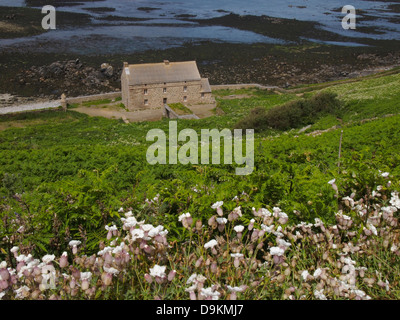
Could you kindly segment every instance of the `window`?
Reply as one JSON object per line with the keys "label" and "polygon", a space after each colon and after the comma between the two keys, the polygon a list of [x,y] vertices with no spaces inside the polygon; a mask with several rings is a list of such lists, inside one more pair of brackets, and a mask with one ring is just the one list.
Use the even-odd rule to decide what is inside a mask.
{"label": "window", "polygon": [[144,101],[144,105],[148,105],[148,99],[145,99]]}
{"label": "window", "polygon": [[187,96],[184,96],[183,99],[184,102],[187,102]]}
{"label": "window", "polygon": [[163,93],[166,93],[167,92],[167,88],[163,88]]}
{"label": "window", "polygon": [[203,100],[204,96],[204,93],[201,93],[201,97]]}
{"label": "window", "polygon": [[183,89],[184,92],[187,92],[187,86],[184,86]]}
{"label": "window", "polygon": [[144,94],[147,95],[148,93],[148,89],[144,89]]}
{"label": "window", "polygon": [[166,104],[167,104],[167,98],[163,98],[163,103]]}

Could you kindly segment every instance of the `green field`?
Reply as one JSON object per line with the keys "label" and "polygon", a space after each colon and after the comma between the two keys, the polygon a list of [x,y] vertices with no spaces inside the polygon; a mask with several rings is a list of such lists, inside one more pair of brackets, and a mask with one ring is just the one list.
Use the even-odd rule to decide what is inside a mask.
{"label": "green field", "polygon": [[[253,217],[252,208],[265,208],[272,211],[275,206],[288,214],[289,222],[286,229],[301,222],[314,223],[316,217],[328,225],[336,225],[338,210],[357,218],[357,209],[349,209],[341,199],[352,194],[355,200],[363,198],[369,212],[388,204],[391,192],[399,190],[400,172],[400,73],[351,83],[336,84],[319,90],[304,89],[304,93],[281,93],[258,89],[222,90],[213,93],[224,114],[199,120],[178,120],[178,130],[191,127],[200,135],[201,129],[232,129],[256,107],[271,109],[292,101],[308,99],[322,90],[335,93],[343,105],[337,113],[310,114],[307,120],[311,127],[304,130],[298,127],[285,131],[264,127],[255,137],[255,169],[249,176],[235,176],[236,165],[149,165],[146,160],[146,150],[152,143],[145,140],[149,129],[158,128],[168,133],[169,120],[126,124],[122,121],[89,116],[70,110],[63,112],[51,111],[0,117],[0,138],[1,218],[0,261],[9,259],[12,264],[10,249],[16,245],[35,256],[53,253],[58,257],[67,250],[69,240],[81,240],[81,254],[94,255],[107,234],[106,225],[116,224],[121,227],[119,207],[130,210],[137,219],[153,225],[162,225],[169,231],[168,239],[174,248],[178,244],[190,244],[183,254],[180,248],[173,249],[171,256],[185,262],[178,277],[184,287],[189,274],[202,271],[190,253],[206,257],[204,247],[190,247],[193,239],[202,244],[210,239],[212,233],[189,232],[177,218],[186,211],[205,225],[216,212],[210,205],[224,200],[223,212],[230,212],[239,205],[243,214],[237,222],[247,226]],[[267,265],[255,268],[246,263],[242,274],[226,263],[222,250],[217,273],[207,271],[212,282],[224,281],[231,286],[240,284],[234,274],[240,275],[247,286],[254,281],[260,281],[251,291],[237,295],[244,299],[283,299],[293,294],[297,298],[315,298],[315,290],[321,290],[317,281],[304,288],[299,271],[330,265],[333,273],[341,274],[335,263],[336,255],[325,257],[321,246],[310,237],[309,242],[292,242],[287,264]],[[398,226],[389,230],[390,245],[385,243],[385,234],[370,240],[364,252],[353,252],[351,258],[367,268],[365,278],[374,278],[376,268],[386,277],[378,278],[371,286],[360,278],[356,284],[372,298],[398,299],[400,295],[398,255],[389,247],[398,243]],[[120,288],[96,291],[92,298],[152,299],[156,296],[168,299],[188,299],[190,295],[176,284],[169,286],[143,281],[145,269],[159,263],[157,259],[144,258],[145,254],[136,260],[137,274],[119,280]],[[343,249],[348,242],[366,241],[361,235],[368,219],[355,219],[356,236],[342,232],[339,242]],[[250,253],[254,258],[263,261],[263,252],[275,245],[275,238],[270,233],[258,250],[238,248],[236,252]],[[234,238],[233,226],[227,226],[219,235]],[[347,298],[331,290],[326,291],[329,298]],[[168,259],[171,269],[179,267],[179,260]],[[382,185],[381,198],[370,197]],[[225,99],[232,94],[245,95],[239,99]],[[127,281],[141,286],[127,290]],[[288,280],[277,279],[284,272],[288,272]],[[337,193],[328,182],[333,178],[337,187]],[[378,282],[389,280],[390,290]],[[75,298],[85,298],[85,293],[79,291]],[[251,237],[246,228],[243,237]],[[294,258],[298,265],[289,267]],[[270,283],[275,283],[275,289],[268,288]],[[272,275],[272,270],[279,270],[278,275]],[[382,172],[389,172],[389,177],[382,176]],[[341,154],[338,158],[342,133]],[[64,297],[72,298],[68,291]],[[298,288],[291,293],[291,286]],[[17,233],[22,224],[24,230]],[[261,273],[267,277],[260,280]]]}

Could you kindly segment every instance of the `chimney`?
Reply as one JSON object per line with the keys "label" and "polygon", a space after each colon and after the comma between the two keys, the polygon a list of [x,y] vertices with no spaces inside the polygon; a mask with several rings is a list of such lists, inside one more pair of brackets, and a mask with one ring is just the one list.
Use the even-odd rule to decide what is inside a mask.
{"label": "chimney", "polygon": [[170,63],[169,60],[164,60],[164,64],[167,65],[171,64]]}

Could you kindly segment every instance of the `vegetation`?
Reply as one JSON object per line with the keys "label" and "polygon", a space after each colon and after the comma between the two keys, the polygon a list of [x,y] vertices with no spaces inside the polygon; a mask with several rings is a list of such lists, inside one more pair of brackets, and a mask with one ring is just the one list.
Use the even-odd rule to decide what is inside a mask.
{"label": "vegetation", "polygon": [[169,107],[179,115],[189,114],[193,114],[193,112],[191,110],[181,103],[171,103],[173,104],[168,104]]}
{"label": "vegetation", "polygon": [[261,131],[269,128],[281,130],[288,130],[293,128],[297,128],[315,123],[320,117],[328,115],[340,116],[341,106],[340,101],[336,98],[336,94],[329,92],[322,92],[308,98],[289,102],[283,105],[267,110],[261,107],[257,107],[250,112],[249,116],[241,120],[236,126],[238,129],[253,128],[257,131]]}
{"label": "vegetation", "polygon": [[[4,126],[18,121],[21,128],[10,128],[0,132],[0,235],[0,273],[5,282],[0,282],[0,291],[3,299],[27,298],[96,299],[118,298],[125,299],[213,299],[349,299],[399,299],[398,196],[400,176],[400,132],[398,115],[400,75],[392,75],[377,79],[368,79],[357,83],[336,85],[319,91],[307,91],[302,98],[294,93],[282,94],[256,89],[245,89],[246,98],[228,100],[229,92],[216,90],[215,95],[224,114],[200,120],[178,120],[178,130],[193,128],[200,134],[203,128],[232,129],[258,107],[272,113],[289,103],[300,108],[321,108],[309,119],[305,113],[297,119],[312,124],[307,130],[268,128],[255,135],[255,170],[248,176],[235,176],[236,164],[206,165],[148,165],[145,152],[152,141],[146,141],[146,132],[157,127],[168,133],[169,120],[127,124],[122,121],[88,116],[69,110],[65,112],[50,111],[3,117],[0,122]],[[340,117],[325,108],[324,101],[341,102]],[[55,283],[45,282],[44,271],[50,274]],[[45,264],[34,262],[40,256]]]}

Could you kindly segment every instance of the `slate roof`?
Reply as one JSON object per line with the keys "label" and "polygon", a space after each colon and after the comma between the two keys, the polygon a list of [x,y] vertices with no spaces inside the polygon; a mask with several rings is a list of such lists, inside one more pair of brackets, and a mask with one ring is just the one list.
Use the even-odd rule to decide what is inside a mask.
{"label": "slate roof", "polygon": [[[183,62],[172,62],[137,64],[132,64],[125,68],[125,72],[128,76],[129,81],[129,85],[135,85],[152,84],[165,83],[189,81],[200,81],[201,77],[198,70],[197,65],[195,61],[187,61]],[[128,68],[129,72],[126,72]]]}
{"label": "slate roof", "polygon": [[211,89],[208,78],[202,78],[201,81],[201,89],[202,87],[201,92],[204,93],[210,93],[212,92]]}

